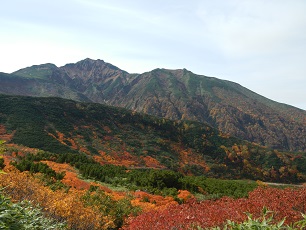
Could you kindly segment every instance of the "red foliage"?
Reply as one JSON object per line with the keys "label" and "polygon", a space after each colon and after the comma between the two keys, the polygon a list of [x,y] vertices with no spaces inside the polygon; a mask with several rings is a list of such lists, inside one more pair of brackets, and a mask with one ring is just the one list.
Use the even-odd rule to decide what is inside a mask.
{"label": "red foliage", "polygon": [[286,223],[291,223],[301,219],[301,212],[305,214],[306,208],[306,188],[296,189],[287,189],[283,190],[274,188],[257,188],[257,189],[249,193],[249,198],[236,199],[225,197],[215,201],[209,200],[198,202],[194,200],[190,200],[186,203],[181,205],[174,204],[163,210],[157,210],[148,212],[129,220],[128,225],[124,227],[125,230],[134,229],[187,229],[194,225],[198,225],[204,228],[216,226],[222,226],[228,218],[237,222],[241,222],[246,219],[245,212],[253,213],[254,217],[259,217],[263,207],[267,207],[270,210],[274,211],[275,220],[280,220],[286,217]]}

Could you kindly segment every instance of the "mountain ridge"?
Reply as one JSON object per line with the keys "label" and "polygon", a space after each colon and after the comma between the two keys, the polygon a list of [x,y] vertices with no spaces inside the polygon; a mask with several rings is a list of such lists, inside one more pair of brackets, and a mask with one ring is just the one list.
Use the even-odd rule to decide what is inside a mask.
{"label": "mountain ridge", "polygon": [[[39,96],[56,96],[81,101],[88,101],[120,107],[174,120],[192,120],[206,123],[218,129],[224,133],[274,148],[287,150],[306,151],[306,111],[288,105],[275,102],[251,91],[237,83],[212,77],[195,74],[185,69],[169,70],[160,68],[140,74],[130,74],[113,65],[100,60],[87,59],[75,63],[71,63],[63,66],[41,71],[39,66],[32,66],[13,73],[23,77],[29,76],[28,72],[35,75],[36,84],[27,95],[23,85],[17,85],[11,94],[17,94],[20,90],[20,95]],[[4,89],[0,85],[0,93],[11,93]],[[39,89],[35,93],[35,87]]]}

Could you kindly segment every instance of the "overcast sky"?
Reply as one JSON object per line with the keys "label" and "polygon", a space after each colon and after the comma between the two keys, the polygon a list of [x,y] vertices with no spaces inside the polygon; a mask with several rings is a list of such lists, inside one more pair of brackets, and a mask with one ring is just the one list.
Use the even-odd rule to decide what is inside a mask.
{"label": "overcast sky", "polygon": [[59,66],[79,61],[86,58],[101,59],[131,73],[140,73],[157,68],[180,69],[185,68],[197,74],[216,77],[236,82],[268,98],[298,107],[306,110],[306,0],[300,0],[153,0],[16,0],[1,1],[0,14],[0,71],[9,73],[19,69],[36,64],[53,63]]}

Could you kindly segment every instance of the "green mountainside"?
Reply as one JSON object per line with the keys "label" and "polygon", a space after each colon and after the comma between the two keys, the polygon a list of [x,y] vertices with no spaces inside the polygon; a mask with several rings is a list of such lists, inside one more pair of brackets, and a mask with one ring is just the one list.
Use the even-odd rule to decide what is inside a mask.
{"label": "green mountainside", "polygon": [[59,68],[51,64],[47,64],[29,67],[15,72],[11,75],[5,74],[0,74],[0,93],[15,95],[42,96],[54,96],[86,102],[90,101],[128,109],[174,120],[191,120],[205,123],[227,134],[276,149],[294,151],[306,151],[306,111],[287,105],[275,102],[259,95],[247,89],[236,83],[215,78],[197,75],[185,69],[177,70],[157,69],[141,74],[130,74],[116,67],[101,60],[86,59],[74,64],[68,64]]}
{"label": "green mountainside", "polygon": [[299,153],[282,152],[270,149],[223,134],[208,125],[192,121],[174,121],[138,113],[124,109],[91,103],[83,103],[57,98],[42,98],[0,95],[0,139],[5,135],[11,137],[7,139],[8,143],[14,143],[60,154],[71,153],[84,153],[102,164],[108,164],[123,165],[129,168],[146,168],[169,169],[189,175],[203,175],[212,177],[257,179],[267,181],[298,182],[305,181],[306,169],[306,154]]}

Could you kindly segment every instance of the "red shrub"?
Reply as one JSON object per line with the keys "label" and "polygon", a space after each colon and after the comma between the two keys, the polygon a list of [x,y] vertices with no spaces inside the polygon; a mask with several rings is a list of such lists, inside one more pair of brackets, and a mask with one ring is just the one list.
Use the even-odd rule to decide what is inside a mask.
{"label": "red shrub", "polygon": [[286,217],[286,223],[294,222],[301,219],[301,212],[305,213],[306,209],[306,188],[296,189],[287,189],[283,190],[274,188],[257,188],[257,189],[249,193],[249,198],[244,198],[236,199],[225,197],[216,201],[208,200],[200,202],[193,200],[188,201],[186,204],[178,205],[170,205],[167,209],[163,210],[152,211],[130,219],[128,223],[123,229],[133,229],[187,229],[194,225],[198,225],[204,228],[206,227],[219,226],[223,225],[227,219],[230,219],[237,222],[241,222],[246,219],[245,212],[253,213],[254,217],[259,217],[264,206],[273,211],[275,215],[275,220],[280,220]]}

